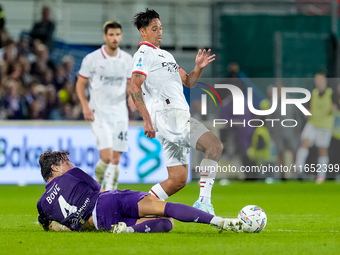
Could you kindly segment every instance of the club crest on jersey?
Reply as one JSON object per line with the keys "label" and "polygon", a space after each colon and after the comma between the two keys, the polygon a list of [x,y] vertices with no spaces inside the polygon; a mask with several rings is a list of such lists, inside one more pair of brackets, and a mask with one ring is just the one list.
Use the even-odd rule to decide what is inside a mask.
{"label": "club crest on jersey", "polygon": [[142,58],[140,57],[136,66],[137,67],[142,67]]}
{"label": "club crest on jersey", "polygon": [[166,68],[169,73],[177,73],[179,70],[179,65],[178,67],[177,63],[169,62],[163,62],[162,65],[162,67]]}

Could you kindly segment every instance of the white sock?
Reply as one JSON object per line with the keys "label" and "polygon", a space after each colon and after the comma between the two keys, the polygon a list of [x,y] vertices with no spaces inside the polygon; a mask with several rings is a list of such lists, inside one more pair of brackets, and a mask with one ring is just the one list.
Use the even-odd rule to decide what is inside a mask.
{"label": "white sock", "polygon": [[169,197],[162,187],[161,187],[160,183],[159,183],[155,185],[150,189],[149,193],[155,196],[161,200],[164,201]]}
{"label": "white sock", "polygon": [[200,190],[199,201],[203,203],[211,204],[211,191],[214,184],[215,179],[217,172],[217,168],[218,164],[216,161],[208,159],[204,159],[201,161],[200,168]]}
{"label": "white sock", "polygon": [[317,172],[317,178],[327,179],[326,178],[328,168],[329,158],[330,157],[324,156],[320,157],[318,157],[318,164],[322,165],[320,166],[322,167],[318,170],[320,171],[322,172]]}
{"label": "white sock", "polygon": [[216,216],[215,216],[211,219],[210,224],[215,225],[219,222],[223,220],[223,218]]}
{"label": "white sock", "polygon": [[120,164],[118,164],[117,166],[116,164],[115,172],[113,180],[113,190],[117,189],[118,187],[118,180],[119,174]]}
{"label": "white sock", "polygon": [[107,168],[105,172],[104,178],[105,190],[113,190],[114,188],[114,181],[116,170],[118,167],[118,165],[114,165],[110,163]]}
{"label": "white sock", "polygon": [[109,164],[105,164],[100,158],[96,165],[95,170],[95,178],[98,183],[102,185],[103,180],[104,178],[105,170],[107,169],[108,165]]}
{"label": "white sock", "polygon": [[303,170],[304,168],[304,166],[309,153],[309,149],[305,148],[302,148],[300,147],[297,152],[296,159],[296,167],[297,171],[301,172],[300,171],[301,169],[300,167],[301,165]]}

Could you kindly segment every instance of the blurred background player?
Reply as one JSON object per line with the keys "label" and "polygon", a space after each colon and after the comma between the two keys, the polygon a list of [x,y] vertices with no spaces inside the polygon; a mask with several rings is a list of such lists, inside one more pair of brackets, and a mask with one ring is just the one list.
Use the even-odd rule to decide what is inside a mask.
{"label": "blurred background player", "polygon": [[173,56],[167,51],[160,49],[162,41],[162,24],[156,11],[147,9],[146,11],[138,13],[134,16],[134,23],[143,38],[140,47],[134,56],[131,84],[131,95],[144,121],[144,131],[147,137],[154,138],[157,131],[157,136],[160,140],[164,151],[165,162],[168,172],[168,179],[151,187],[150,193],[163,200],[182,189],[186,184],[188,173],[188,155],[190,146],[206,153],[199,167],[204,170],[200,173],[200,197],[193,206],[204,211],[214,214],[214,210],[211,201],[211,192],[217,172],[207,168],[211,167],[216,170],[223,147],[222,142],[202,124],[196,120],[190,117],[189,107],[183,93],[183,85],[190,88],[195,87],[196,83],[205,67],[215,60],[215,55],[210,55],[210,50],[199,50],[195,60],[196,66],[189,75],[177,64]]}
{"label": "blurred background player", "polygon": [[309,153],[309,147],[315,145],[318,149],[318,164],[320,164],[319,172],[317,172],[317,183],[321,183],[325,180],[327,172],[329,160],[328,151],[332,135],[334,120],[333,110],[335,110],[336,106],[333,102],[333,94],[332,89],[327,87],[327,79],[325,73],[317,73],[314,78],[315,88],[312,92],[310,104],[310,113],[312,114],[309,118],[301,134],[301,145],[297,152],[296,163],[298,171],[304,173],[305,164]]}
{"label": "blurred background player", "polygon": [[[126,100],[127,96],[127,88],[131,72],[131,64],[132,56],[119,48],[120,43],[123,37],[121,24],[112,20],[104,24],[104,39],[106,43],[99,49],[89,54],[83,59],[76,85],[76,90],[81,103],[85,120],[90,121],[93,133],[96,139],[97,147],[100,152],[100,159],[97,164],[95,172],[96,180],[105,187],[105,190],[116,189],[118,184],[119,166],[119,162],[122,152],[127,151],[128,145],[127,141],[128,121],[128,112]],[[85,86],[89,82],[90,99],[88,103],[85,92]]]}

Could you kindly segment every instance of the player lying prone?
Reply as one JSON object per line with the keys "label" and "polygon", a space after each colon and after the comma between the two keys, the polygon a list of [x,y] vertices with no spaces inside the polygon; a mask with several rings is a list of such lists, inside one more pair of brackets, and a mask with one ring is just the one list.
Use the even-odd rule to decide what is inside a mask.
{"label": "player lying prone", "polygon": [[142,233],[165,232],[169,232],[173,227],[173,218],[183,222],[190,222],[208,224],[216,226],[220,229],[238,232],[242,232],[242,222],[238,219],[225,219],[210,214],[187,205],[162,201],[149,193],[127,190],[123,190],[103,191],[99,183],[86,173],[80,169],[73,166],[69,160],[67,152],[49,150],[40,155],[39,161],[42,176],[47,183],[46,190],[38,202],[37,206],[39,214],[38,219],[45,230],[60,231],[104,231],[116,233],[129,233],[138,232]]}

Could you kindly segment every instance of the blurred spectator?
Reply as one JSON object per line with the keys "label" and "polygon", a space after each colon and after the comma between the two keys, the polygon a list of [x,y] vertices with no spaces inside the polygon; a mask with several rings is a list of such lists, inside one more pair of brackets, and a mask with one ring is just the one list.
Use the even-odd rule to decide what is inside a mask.
{"label": "blurred spectator", "polygon": [[55,116],[58,115],[59,100],[57,92],[55,87],[51,84],[48,84],[46,88],[46,98],[45,103],[46,101],[45,114],[45,119],[49,119],[52,120],[56,118]]}
{"label": "blurred spectator", "polygon": [[29,118],[32,119],[43,119],[44,117],[46,105],[46,95],[45,97],[46,90],[45,86],[42,85],[35,82],[32,82],[29,86],[29,88],[25,96],[26,102],[29,108]]}
{"label": "blurred spectator", "polygon": [[12,61],[14,61],[17,55],[17,49],[14,41],[10,39],[9,38],[6,42],[4,47],[0,49],[0,61],[5,61],[8,63],[10,63]]}
{"label": "blurred spectator", "polygon": [[21,78],[23,82],[23,86],[26,88],[34,79],[34,77],[30,74],[31,66],[30,62],[23,56],[21,54],[18,59],[22,66],[22,73]]}
{"label": "blurred spectator", "polygon": [[20,37],[18,44],[17,42],[18,55],[20,55],[28,59],[29,58],[30,58],[31,51],[30,44],[30,38],[28,34],[22,33]]}
{"label": "blurred spectator", "polygon": [[58,66],[54,75],[52,83],[53,83],[56,89],[56,91],[58,91],[63,88],[64,85],[67,80],[64,67],[62,66]]}
{"label": "blurred spectator", "polygon": [[64,86],[63,87],[58,93],[59,101],[62,103],[71,103],[72,98],[72,94],[73,94],[75,90],[74,91],[74,86],[73,84],[69,82],[65,82]]}
{"label": "blurred spectator", "polygon": [[0,48],[4,47],[3,46],[4,40],[5,39],[3,35],[4,34],[6,33],[5,28],[5,15],[1,5],[0,3]]}
{"label": "blurred spectator", "polygon": [[31,68],[31,74],[37,76],[38,80],[42,83],[44,81],[45,75],[48,69],[52,69],[53,71],[55,70],[55,66],[53,62],[49,59],[49,55],[48,48],[43,44],[39,44],[36,49],[36,58],[35,62],[32,63]]}
{"label": "blurred spectator", "polygon": [[28,113],[24,98],[19,92],[20,86],[21,85],[19,81],[11,79],[10,79],[5,82],[5,89],[3,94],[1,98],[1,102],[3,110],[5,111],[5,115],[7,119],[23,119],[27,118]]}
{"label": "blurred spectator", "polygon": [[41,84],[46,86],[50,84],[53,84],[53,78],[54,74],[52,70],[48,68],[44,73],[41,80]]}
{"label": "blurred spectator", "polygon": [[40,21],[35,23],[30,33],[31,38],[34,40],[34,39],[38,39],[47,46],[50,52],[53,50],[53,35],[55,28],[55,24],[50,19],[50,11],[49,7],[45,6],[43,6],[41,12],[41,19]]}
{"label": "blurred spectator", "polygon": [[63,67],[65,71],[65,75],[66,79],[70,82],[75,83],[77,79],[76,80],[77,76],[76,73],[74,71],[74,58],[72,56],[68,55],[67,55],[63,57],[62,62],[62,67]]}

